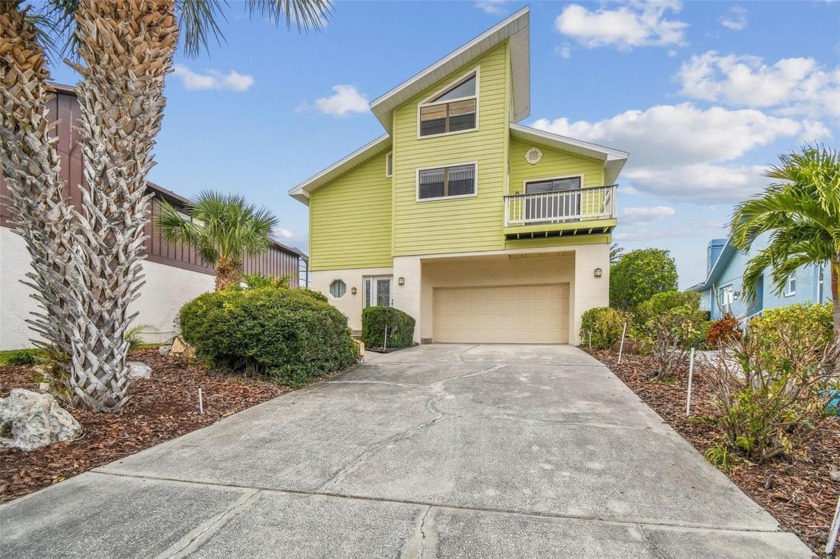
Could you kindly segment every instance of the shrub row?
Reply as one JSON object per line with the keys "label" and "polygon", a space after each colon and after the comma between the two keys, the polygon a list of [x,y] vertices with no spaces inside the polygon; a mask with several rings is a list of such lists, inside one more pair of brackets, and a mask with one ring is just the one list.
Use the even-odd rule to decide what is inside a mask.
{"label": "shrub row", "polygon": [[414,318],[402,311],[393,307],[383,306],[372,306],[364,309],[362,313],[362,331],[361,340],[367,347],[376,348],[401,348],[413,345],[415,322]]}

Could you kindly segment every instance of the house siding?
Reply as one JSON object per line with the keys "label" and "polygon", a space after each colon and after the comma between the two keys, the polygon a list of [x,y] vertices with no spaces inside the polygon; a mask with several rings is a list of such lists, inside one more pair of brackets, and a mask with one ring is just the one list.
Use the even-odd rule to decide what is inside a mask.
{"label": "house siding", "polygon": [[[510,184],[508,193],[513,194],[517,192],[524,194],[524,181],[529,180],[584,175],[583,188],[589,187],[604,186],[604,162],[599,160],[566,153],[562,151],[512,138],[510,152]],[[532,165],[525,160],[526,153],[533,147],[540,149],[543,154],[539,162]]]}
{"label": "house siding", "polygon": [[[506,186],[506,152],[509,103],[508,44],[504,43],[421,93],[394,111],[394,210],[396,218],[394,226],[394,256],[492,250],[503,249],[503,197]],[[478,105],[478,130],[436,137],[417,138],[417,105],[456,79],[475,68],[479,68]],[[452,199],[418,201],[416,189],[417,169],[475,162],[478,166],[477,181],[477,196]]]}
{"label": "house siding", "polygon": [[391,267],[392,263],[391,249],[392,239],[392,179],[385,176],[385,158],[389,150],[385,150],[324,187],[312,192],[310,199],[310,249],[312,256],[310,267],[312,271],[346,269]]}

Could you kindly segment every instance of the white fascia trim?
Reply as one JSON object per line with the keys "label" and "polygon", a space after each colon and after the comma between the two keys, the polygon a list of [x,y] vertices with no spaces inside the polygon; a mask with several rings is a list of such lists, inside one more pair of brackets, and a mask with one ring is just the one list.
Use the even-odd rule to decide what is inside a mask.
{"label": "white fascia trim", "polygon": [[389,134],[385,134],[369,143],[327,168],[292,188],[287,192],[291,196],[302,201],[309,198],[309,194],[312,190],[328,180],[350,169],[362,160],[372,152],[377,152],[382,149],[385,149],[386,145],[391,143],[391,138]]}
{"label": "white fascia trim", "polygon": [[[507,28],[515,23],[521,18],[527,18],[523,30],[528,28],[527,19],[531,10],[526,6],[506,19],[456,50],[376,99],[369,104],[372,111],[388,130],[390,124],[383,121],[384,115],[377,111],[382,105],[394,97],[399,95],[442,67],[464,56],[455,66],[459,67],[466,64],[503,41],[508,39],[522,29],[516,30],[512,33]],[[469,51],[502,31],[506,31],[503,35],[490,45],[485,47],[479,55],[469,55]],[[417,92],[413,92],[401,103]],[[387,113],[397,106],[388,108]],[[425,84],[422,88],[426,87],[432,84]]]}
{"label": "white fascia trim", "polygon": [[608,161],[616,161],[625,160],[629,157],[629,153],[600,145],[571,138],[559,135],[533,128],[513,123],[510,123],[511,130],[528,136],[563,144],[592,152],[593,157]]}

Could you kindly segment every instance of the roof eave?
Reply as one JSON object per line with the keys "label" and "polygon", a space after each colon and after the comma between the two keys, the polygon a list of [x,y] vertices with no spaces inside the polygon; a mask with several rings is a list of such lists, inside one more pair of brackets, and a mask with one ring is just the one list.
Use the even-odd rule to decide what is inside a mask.
{"label": "roof eave", "polygon": [[369,104],[372,111],[388,132],[392,129],[391,115],[392,111],[418,93],[426,89],[506,40],[511,39],[514,93],[514,121],[518,121],[530,115],[530,70],[529,7],[526,6],[511,16],[391,90]]}

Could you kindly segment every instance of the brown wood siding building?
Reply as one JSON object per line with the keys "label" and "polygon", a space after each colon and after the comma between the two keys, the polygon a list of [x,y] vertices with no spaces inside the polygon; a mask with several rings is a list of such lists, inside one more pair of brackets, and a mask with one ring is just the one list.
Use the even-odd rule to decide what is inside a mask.
{"label": "brown wood siding building", "polygon": [[[78,209],[81,203],[81,193],[77,185],[84,184],[82,154],[78,143],[79,133],[73,124],[79,119],[79,106],[73,87],[54,85],[55,95],[49,104],[50,118],[59,122],[55,129],[58,137],[57,147],[61,160],[61,173],[66,185],[65,192],[72,200]],[[146,227],[147,240],[145,244],[147,260],[212,275],[214,269],[204,263],[194,249],[180,243],[168,243],[163,240],[157,222],[161,201],[165,200],[175,206],[183,208],[188,203],[186,199],[153,183],[147,183],[147,187],[154,196],[151,205],[151,218]],[[245,273],[260,273],[277,277],[288,276],[292,285],[298,285],[300,262],[306,256],[297,250],[275,242],[267,252],[258,257],[246,259]],[[6,204],[0,202],[0,226],[9,226],[10,211]],[[0,173],[0,196],[8,196],[8,187]]]}

